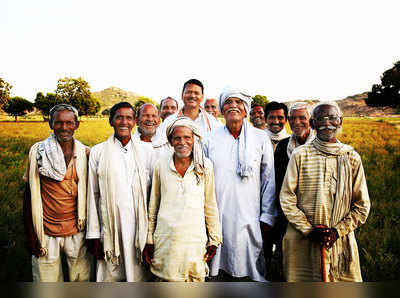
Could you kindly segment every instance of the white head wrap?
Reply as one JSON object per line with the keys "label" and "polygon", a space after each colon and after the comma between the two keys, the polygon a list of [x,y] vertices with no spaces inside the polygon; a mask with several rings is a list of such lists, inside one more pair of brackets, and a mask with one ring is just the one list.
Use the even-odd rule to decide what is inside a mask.
{"label": "white head wrap", "polygon": [[248,145],[249,135],[248,136],[249,128],[249,124],[246,118],[249,113],[250,107],[251,107],[252,97],[241,92],[236,90],[230,89],[232,90],[226,90],[221,93],[219,100],[219,108],[222,114],[223,107],[225,102],[228,98],[238,98],[242,100],[246,111],[246,117],[243,122],[241,130],[238,141],[238,157],[237,174],[243,179],[251,176],[254,174],[254,170],[251,166],[251,154],[247,151],[249,151]]}
{"label": "white head wrap", "polygon": [[166,130],[166,134],[170,144],[171,142],[172,135],[176,127],[186,127],[190,129],[193,133],[194,140],[193,149],[193,160],[195,172],[199,183],[199,176],[203,175],[204,171],[204,155],[201,144],[202,134],[201,136],[201,131],[197,124],[190,118],[185,116],[180,116],[182,117],[177,118],[169,124]]}

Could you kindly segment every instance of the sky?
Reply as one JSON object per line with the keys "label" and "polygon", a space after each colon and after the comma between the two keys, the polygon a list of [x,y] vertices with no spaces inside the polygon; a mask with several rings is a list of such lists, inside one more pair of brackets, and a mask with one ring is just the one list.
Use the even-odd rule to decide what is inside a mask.
{"label": "sky", "polygon": [[332,1],[320,0],[240,1],[234,0],[192,1],[166,0],[162,1],[82,0],[59,1],[55,0],[2,0],[0,15],[0,77],[12,85],[11,96],[21,96],[33,102],[37,92],[54,92],[59,77],[82,77],[90,83],[92,93],[113,86],[151,98],[158,102],[168,95],[180,100],[183,83],[189,79],[196,78],[203,81],[205,97],[217,98],[222,90],[229,86],[251,95],[262,94],[270,100],[282,101],[311,99],[335,100],[370,90],[372,85],[380,82],[380,75],[400,59],[400,0],[340,0]]}

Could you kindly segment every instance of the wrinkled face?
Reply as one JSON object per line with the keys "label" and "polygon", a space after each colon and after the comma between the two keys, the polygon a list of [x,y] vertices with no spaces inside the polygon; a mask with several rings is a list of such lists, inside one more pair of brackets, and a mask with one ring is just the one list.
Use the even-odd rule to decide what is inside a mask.
{"label": "wrinkled face", "polygon": [[255,106],[250,112],[250,121],[253,125],[254,127],[261,128],[265,125],[265,121],[264,112],[263,108],[260,106]]}
{"label": "wrinkled face", "polygon": [[239,121],[243,121],[243,119],[247,116],[243,101],[240,98],[232,97],[226,100],[223,106],[222,111],[223,114],[226,121],[227,125],[232,122]]}
{"label": "wrinkled face", "polygon": [[280,110],[273,110],[269,111],[266,121],[269,130],[274,133],[278,133],[283,129],[285,124],[286,124],[287,120],[283,109],[278,109]]}
{"label": "wrinkled face", "polygon": [[160,116],[163,121],[169,116],[175,113],[177,113],[176,112],[178,108],[175,101],[172,99],[168,99],[164,101],[162,107],[161,106]]}
{"label": "wrinkled face", "polygon": [[308,113],[307,109],[300,109],[292,111],[292,113],[288,118],[291,129],[297,138],[298,137],[303,137],[309,134],[310,130],[310,116]]}
{"label": "wrinkled face", "polygon": [[189,128],[181,126],[174,128],[173,134],[171,139],[171,143],[174,148],[175,153],[178,158],[185,158],[190,156],[192,152],[194,140],[193,133]]}
{"label": "wrinkled face", "polygon": [[64,143],[72,141],[75,130],[79,127],[79,122],[75,120],[75,116],[73,112],[68,110],[61,110],[63,111],[55,112],[52,127],[55,135],[59,143]]}
{"label": "wrinkled face", "polygon": [[218,104],[216,100],[212,99],[206,101],[204,107],[207,112],[211,114],[215,117],[217,117],[219,113],[218,112]]}
{"label": "wrinkled face", "polygon": [[120,140],[123,139],[130,139],[131,136],[131,132],[135,124],[135,122],[134,113],[132,109],[128,107],[124,107],[117,110],[113,118],[111,126],[114,128],[114,133],[116,138]]}
{"label": "wrinkled face", "polygon": [[312,119],[314,128],[315,128],[318,138],[323,141],[335,143],[337,140],[336,138],[338,130],[341,126],[342,122],[342,118],[340,118],[336,107],[329,105],[322,105],[316,108],[318,109],[314,113],[314,118]]}
{"label": "wrinkled face", "polygon": [[139,132],[143,135],[150,136],[148,135],[152,136],[155,134],[156,130],[160,123],[160,119],[158,114],[158,110],[156,109],[151,105],[145,105],[142,109],[140,113],[138,120],[137,118]]}
{"label": "wrinkled face", "polygon": [[203,95],[201,87],[197,85],[193,84],[188,84],[185,88],[182,95],[183,96],[184,106],[190,108],[199,108],[201,103],[203,100]]}

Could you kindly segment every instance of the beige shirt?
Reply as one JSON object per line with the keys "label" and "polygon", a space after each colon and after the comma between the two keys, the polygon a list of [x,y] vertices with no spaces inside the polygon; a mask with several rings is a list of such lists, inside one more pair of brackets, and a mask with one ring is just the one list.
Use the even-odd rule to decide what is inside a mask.
{"label": "beige shirt", "polygon": [[[283,240],[283,261],[284,271],[287,281],[321,281],[321,254],[319,244],[310,241],[307,236],[315,225],[325,225],[330,227],[331,217],[335,197],[337,176],[337,161],[336,156],[324,154],[315,148],[311,142],[294,150],[289,163],[280,194],[280,200],[282,209],[289,222],[287,230]],[[356,151],[350,151],[349,156],[353,177],[351,211],[334,227],[338,230],[339,237],[348,236],[352,261],[347,271],[341,273],[339,280],[334,280],[331,276],[329,281],[362,281],[357,244],[354,235],[354,230],[366,221],[370,207],[370,203],[365,176],[360,156]],[[333,250],[328,250],[324,260],[329,273],[329,255]]]}
{"label": "beige shirt", "polygon": [[208,274],[208,268],[204,258],[207,246],[213,245],[218,246],[222,241],[222,234],[215,195],[213,166],[210,160],[205,159],[205,173],[198,185],[192,162],[183,177],[177,172],[171,154],[160,159],[156,164],[153,175],[152,189],[149,206],[149,225],[147,243],[155,245],[154,257],[151,267],[151,271],[160,278],[170,281],[187,281],[193,277],[202,278]]}

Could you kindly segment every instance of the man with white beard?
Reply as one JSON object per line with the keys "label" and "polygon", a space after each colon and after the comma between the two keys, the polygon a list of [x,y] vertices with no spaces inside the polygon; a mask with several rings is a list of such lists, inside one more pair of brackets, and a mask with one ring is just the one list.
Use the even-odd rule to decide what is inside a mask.
{"label": "man with white beard", "polygon": [[157,159],[164,154],[168,154],[172,152],[172,148],[165,139],[159,135],[158,128],[160,124],[160,120],[159,113],[157,109],[154,105],[150,103],[146,103],[141,106],[138,111],[136,120],[137,128],[133,136],[134,139],[143,142],[150,143],[153,147],[155,154],[155,158]]}

